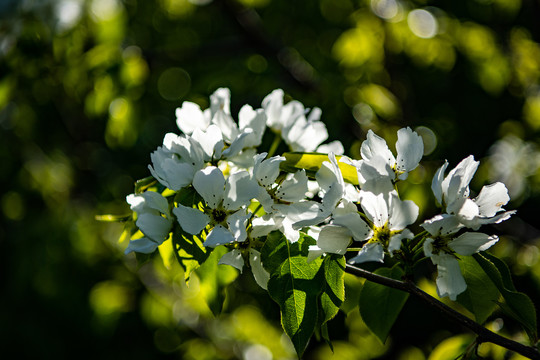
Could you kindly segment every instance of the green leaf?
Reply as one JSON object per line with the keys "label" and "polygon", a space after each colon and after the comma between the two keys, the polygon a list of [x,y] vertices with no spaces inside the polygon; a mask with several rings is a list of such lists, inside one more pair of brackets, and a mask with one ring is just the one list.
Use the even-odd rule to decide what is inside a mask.
{"label": "green leaf", "polygon": [[342,256],[332,254],[325,257],[323,261],[324,278],[325,280],[321,296],[321,306],[324,317],[321,320],[321,324],[323,325],[337,314],[345,298],[345,287],[344,283],[345,273],[345,258]]}
{"label": "green leaf", "polygon": [[322,292],[320,298],[320,306],[319,318],[322,338],[333,348],[328,334],[327,326],[327,322],[336,316],[340,307],[343,303],[345,298],[345,286],[344,282],[345,274],[345,260],[344,256],[331,254],[324,257],[322,268],[325,280]]}
{"label": "green leaf", "polygon": [[214,315],[219,315],[222,311],[225,300],[226,293],[225,288],[237,278],[239,272],[234,268],[230,266],[220,266],[218,263],[221,258],[229,250],[224,246],[219,246],[214,249],[203,264],[195,271],[200,281],[200,294],[205,300],[208,306]]}
{"label": "green leaf", "polygon": [[499,299],[501,295],[497,288],[480,266],[471,256],[464,256],[460,258],[459,264],[462,273],[467,284],[467,290],[457,297],[457,301],[473,314],[478,323],[483,324],[496,308]]}
{"label": "green leaf", "polygon": [[277,231],[273,231],[268,235],[264,244],[261,250],[261,261],[264,267],[269,273],[271,275],[278,270],[285,259],[289,257],[289,242],[281,232]]}
{"label": "green leaf", "polygon": [[358,277],[348,273],[345,273],[344,281],[345,291],[346,296],[344,301],[341,306],[341,310],[346,314],[348,314],[352,311],[358,306],[360,297],[361,290],[364,283],[364,279]]}
{"label": "green leaf", "polygon": [[[408,298],[408,293],[379,284],[368,281],[366,281],[361,291],[359,306],[361,316],[367,326],[379,339],[383,343],[385,342],[391,329]],[[394,279],[401,279],[404,273],[402,269],[395,265],[392,269],[386,268],[380,268],[375,271],[376,274]]]}
{"label": "green leaf", "polygon": [[537,332],[536,313],[534,305],[530,298],[526,294],[516,291],[512,281],[510,271],[504,262],[491,254],[485,252],[472,255],[500,292],[505,300],[505,304],[499,304],[504,312],[519,322],[528,334],[530,341],[534,344],[538,339]]}
{"label": "green leaf", "polygon": [[[173,231],[173,250],[177,260],[183,269],[186,282],[188,282],[192,271],[198,268],[208,257],[212,251],[212,248],[207,248],[203,245],[206,235],[205,229],[198,235],[192,235],[182,230],[176,222]],[[187,187],[180,190],[175,197],[175,202],[179,203],[185,206],[198,207],[202,206],[202,200],[193,187]]]}
{"label": "green leaf", "polygon": [[[287,172],[295,172],[301,169],[305,169],[308,176],[314,178],[316,173],[321,168],[323,161],[329,161],[328,154],[316,153],[287,152],[282,155],[287,159],[280,163],[280,169]],[[358,175],[356,167],[339,161],[341,156],[336,156],[339,166],[344,178],[344,180],[355,185],[358,185]]]}
{"label": "green leaf", "polygon": [[301,357],[307,345],[317,326],[318,304],[318,297],[322,289],[324,280],[320,271],[322,262],[320,258],[308,263],[306,256],[309,245],[314,243],[314,240],[306,236],[302,236],[298,242],[291,244],[284,236],[267,239],[277,246],[270,250],[266,243],[262,250],[267,254],[261,259],[266,262],[267,269],[273,269],[276,263],[281,262],[271,273],[271,277],[268,283],[268,291],[272,299],[281,307],[281,320],[283,328],[292,341],[298,356]]}

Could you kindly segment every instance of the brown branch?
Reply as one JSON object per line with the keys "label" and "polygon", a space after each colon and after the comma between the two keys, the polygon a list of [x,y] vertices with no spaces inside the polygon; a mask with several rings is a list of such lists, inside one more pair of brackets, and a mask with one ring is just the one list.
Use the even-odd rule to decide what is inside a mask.
{"label": "brown branch", "polygon": [[346,269],[347,272],[354,275],[376,283],[407,292],[421,299],[429,305],[478,335],[478,343],[487,342],[493,343],[520,354],[531,359],[540,359],[540,354],[536,348],[522,344],[499,335],[487,329],[469,318],[446,305],[417,287],[411,282],[406,282],[393,279],[378,275],[357,267],[347,264]]}

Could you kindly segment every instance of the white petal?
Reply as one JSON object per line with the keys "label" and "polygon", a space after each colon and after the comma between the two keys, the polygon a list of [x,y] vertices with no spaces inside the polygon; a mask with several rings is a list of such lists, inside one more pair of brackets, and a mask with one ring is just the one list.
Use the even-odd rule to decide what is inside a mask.
{"label": "white petal", "polygon": [[201,146],[204,151],[205,156],[204,160],[209,161],[213,159],[217,159],[221,158],[222,151],[224,146],[223,136],[221,131],[218,126],[214,125],[211,125],[204,131],[197,129],[194,131],[192,136]]}
{"label": "white petal", "polygon": [[177,219],[182,229],[188,233],[195,235],[200,233],[202,229],[206,227],[210,221],[210,217],[199,210],[194,208],[188,207],[178,204],[176,208],[173,209],[173,212]]}
{"label": "white petal", "polygon": [[383,194],[378,194],[376,195],[370,192],[365,191],[361,190],[361,206],[369,220],[374,223],[375,227],[381,227],[385,225],[388,220],[388,205],[385,199]]}
{"label": "white petal", "polygon": [[510,199],[506,186],[502,182],[498,182],[493,184],[485,186],[482,188],[478,196],[474,200],[478,206],[480,210],[480,216],[487,217],[492,217],[497,213],[502,210],[502,206],[506,205]]}
{"label": "white petal", "polygon": [[153,165],[148,167],[152,175],[163,185],[170,189],[177,191],[191,183],[196,170],[192,163],[181,161],[173,155],[175,154],[162,152],[159,147],[158,150],[150,154]]}
{"label": "white petal", "polygon": [[262,107],[265,111],[267,118],[267,126],[273,129],[280,130],[282,125],[280,121],[282,106],[283,108],[283,100],[284,92],[280,89],[276,89],[271,93],[264,98],[262,102]]}
{"label": "white petal", "polygon": [[423,155],[424,150],[423,139],[408,127],[399,130],[397,134],[398,135],[398,139],[396,143],[397,156],[396,163],[396,169],[399,171],[404,171],[409,172],[417,167]]}
{"label": "white petal", "polygon": [[212,166],[199,170],[195,175],[193,181],[193,186],[211,208],[216,208],[223,198],[225,183],[225,179],[221,170],[213,166]]}
{"label": "white petal", "polygon": [[243,206],[249,205],[251,199],[255,198],[259,194],[260,188],[256,182],[250,176],[248,172],[244,171],[240,171],[230,175],[226,182],[223,203],[224,208],[231,210],[236,210]]}
{"label": "white petal", "polygon": [[147,191],[141,194],[131,194],[126,197],[127,202],[130,204],[131,210],[138,212],[138,213],[150,210],[155,210],[160,212],[164,214],[169,214],[168,205],[167,199],[160,194],[156,192],[152,191]]}
{"label": "white petal", "polygon": [[471,232],[467,232],[454,239],[449,243],[449,247],[456,252],[461,255],[471,255],[480,251],[486,250],[496,243],[499,239],[496,235],[490,236],[483,233]]}
{"label": "white petal", "polygon": [[301,169],[303,170],[298,171],[293,174],[288,174],[285,180],[281,184],[274,195],[279,199],[286,202],[296,202],[301,200],[305,198],[305,195],[308,190],[308,178],[306,174],[305,170]]}
{"label": "white petal", "polygon": [[343,155],[345,151],[343,145],[340,141],[336,140],[329,143],[320,145],[316,150],[316,152],[321,153],[329,153],[331,152],[337,155]]}
{"label": "white petal", "polygon": [[455,301],[457,296],[464,291],[465,291],[467,286],[460,270],[459,264],[457,259],[451,255],[447,254],[443,254],[439,255],[431,255],[432,262],[437,265],[438,275],[436,282],[437,286],[437,290],[439,297],[443,297],[448,296],[451,300]]}
{"label": "white petal", "polygon": [[469,193],[469,184],[477,169],[480,162],[475,161],[473,156],[471,155],[464,159],[453,169],[449,173],[442,183],[442,187],[446,200],[447,205],[450,204],[460,198],[468,197]]}
{"label": "white petal", "polygon": [[317,244],[321,250],[327,253],[332,253],[340,255],[345,255],[347,248],[351,241],[351,235],[350,231],[346,228],[341,226],[331,225],[323,226],[318,236]]}
{"label": "white petal", "polygon": [[209,123],[209,119],[205,118],[201,110],[199,105],[194,103],[185,101],[182,105],[182,107],[176,109],[176,122],[179,129],[185,134],[191,135],[195,129],[199,129],[204,130],[208,127]]}
{"label": "white petal", "polygon": [[478,230],[482,225],[491,224],[497,224],[508,219],[514,214],[517,212],[514,209],[513,211],[509,211],[501,213],[498,214],[492,217],[485,218],[481,217],[474,218],[472,221],[469,221],[465,222],[465,225],[470,228],[474,230]]}
{"label": "white petal", "polygon": [[308,263],[313,261],[315,259],[324,254],[325,252],[322,250],[316,245],[310,245],[308,249],[308,253],[307,260]]}
{"label": "white petal", "polygon": [[403,231],[392,236],[391,237],[389,241],[388,250],[389,253],[392,254],[397,250],[401,249],[401,244],[403,239],[411,239],[415,236],[414,235],[409,229],[404,229]]}
{"label": "white petal", "polygon": [[172,223],[170,219],[167,219],[161,216],[148,213],[143,213],[138,215],[138,217],[136,221],[136,225],[145,236],[159,243],[160,244],[167,238],[169,233],[172,226]]}
{"label": "white petal", "polygon": [[285,217],[284,217],[281,222],[280,230],[289,242],[294,243],[298,241],[300,237],[300,235],[299,231],[294,228],[293,227],[293,223],[289,218]]}
{"label": "white petal", "polygon": [[374,242],[372,243],[366,243],[362,248],[358,255],[349,260],[349,263],[361,263],[374,261],[377,262],[384,262],[384,253],[382,245],[378,242]]}
{"label": "white petal", "polygon": [[230,265],[242,272],[244,264],[244,260],[240,251],[236,249],[233,249],[233,250],[223,255],[220,260],[218,264],[223,265]]}
{"label": "white petal", "polygon": [[260,253],[256,250],[250,248],[249,256],[250,264],[253,275],[258,285],[262,288],[266,290],[267,288],[267,284],[270,278],[270,274],[265,270],[262,264],[261,259]]}
{"label": "white petal", "polygon": [[459,218],[455,216],[446,214],[438,215],[434,217],[425,221],[420,225],[433,236],[446,235],[452,234],[460,230],[463,226],[460,222]]}
{"label": "white petal", "polygon": [[228,227],[229,225],[229,230],[233,237],[235,241],[242,242],[247,238],[246,225],[247,221],[249,217],[244,211],[238,211],[233,214],[228,216],[227,221]]}
{"label": "white petal", "polygon": [[255,177],[261,186],[268,187],[272,186],[280,173],[279,167],[282,162],[286,160],[284,156],[275,156],[270,158],[263,161],[263,160],[267,153],[258,154],[255,159],[255,163],[253,171]]}
{"label": "white petal", "polygon": [[443,206],[443,190],[442,185],[444,178],[444,174],[449,164],[445,159],[445,162],[436,172],[433,178],[431,188],[434,194],[436,199],[439,206]]}
{"label": "white petal", "polygon": [[271,231],[278,230],[281,226],[283,219],[274,217],[268,214],[261,217],[255,217],[252,221],[252,229],[250,234],[252,238],[256,238],[261,237],[268,235]]}
{"label": "white petal", "polygon": [[246,146],[250,147],[259,146],[261,143],[262,139],[266,126],[266,116],[263,109],[259,109],[255,110],[249,105],[245,105],[240,109],[239,116],[239,122],[240,130],[242,131],[249,128],[253,130],[253,141],[246,141]]}
{"label": "white petal", "polygon": [[361,148],[361,153],[362,157],[365,161],[370,162],[374,157],[379,156],[383,158],[385,163],[393,167],[395,163],[395,157],[389,149],[385,140],[377,135],[371,130],[369,130],[367,135],[367,139],[362,143]]}
{"label": "white petal", "polygon": [[315,225],[327,218],[330,214],[330,212],[325,211],[320,203],[313,201],[302,201],[289,205],[275,204],[274,206],[275,210],[284,215],[295,225],[293,225],[296,229],[306,226]]}
{"label": "white petal", "polygon": [[447,212],[450,214],[454,214],[464,220],[471,220],[479,215],[479,208],[477,204],[472,200],[468,198],[464,198],[460,202],[459,200],[452,203],[447,206]]}
{"label": "white petal", "polygon": [[208,247],[214,247],[225,244],[233,243],[235,239],[234,238],[230,231],[221,225],[216,225],[210,232],[207,236],[203,244]]}
{"label": "white petal", "polygon": [[352,235],[355,241],[362,241],[367,240],[372,237],[373,233],[372,229],[370,228],[360,216],[354,204],[348,203],[353,206],[348,206],[345,208],[336,208],[333,214],[333,224],[339,225],[348,228]]}
{"label": "white petal", "polygon": [[237,156],[245,147],[252,146],[248,144],[253,143],[253,136],[254,138],[253,130],[249,128],[243,130],[243,132],[237,134],[237,136],[232,140],[231,144],[228,148],[223,151],[223,158],[229,158]]}
{"label": "white petal", "polygon": [[142,238],[134,240],[130,240],[129,244],[124,253],[126,255],[132,252],[135,252],[147,254],[152,253],[156,250],[159,245],[157,242],[153,241],[152,240],[145,237]]}
{"label": "white petal", "polygon": [[413,201],[409,200],[402,201],[398,198],[397,194],[393,192],[390,197],[390,204],[389,227],[391,231],[400,230],[414,223],[418,217],[419,209],[417,205]]}
{"label": "white petal", "polygon": [[424,242],[423,247],[424,253],[426,257],[431,257],[433,253],[433,245],[434,239],[430,238],[426,238],[426,239]]}
{"label": "white petal", "polygon": [[285,141],[290,145],[292,151],[299,151],[312,152],[324,141],[328,138],[328,134],[326,126],[322,121],[314,121],[312,122],[308,121],[304,123],[296,121],[291,129],[284,137]]}

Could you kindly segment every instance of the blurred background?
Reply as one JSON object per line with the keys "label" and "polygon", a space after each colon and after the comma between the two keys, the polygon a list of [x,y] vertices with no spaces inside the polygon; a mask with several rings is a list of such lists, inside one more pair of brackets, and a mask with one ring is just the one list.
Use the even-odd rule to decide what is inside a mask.
{"label": "blurred background", "polygon": [[[519,214],[504,224],[484,230],[500,234],[502,239],[491,251],[508,263],[517,287],[540,305],[539,221],[540,187],[540,1],[536,0],[408,0],[324,0],[302,1],[256,0],[0,0],[0,288],[0,344],[5,354],[17,354],[17,358],[58,359],[97,356],[102,359],[295,359],[294,350],[280,328],[278,308],[246,273],[227,288],[227,301],[222,314],[216,318],[201,299],[216,286],[195,276],[187,288],[179,265],[156,258],[141,266],[134,257],[122,255],[128,240],[120,238],[123,224],[96,222],[96,214],[124,214],[130,210],[124,200],[136,180],[148,176],[149,153],[161,144],[165,132],[177,132],[174,110],[187,100],[208,107],[208,96],[219,87],[231,88],[233,115],[245,103],[259,108],[264,96],[278,87],[308,107],[320,106],[331,140],[340,139],[350,157],[357,157],[368,128],[395,144],[396,130],[409,125],[422,135],[426,144],[424,164],[410,175],[410,184],[401,188],[405,197],[416,200],[426,218],[435,213],[429,188],[433,172],[448,158],[451,168],[470,153],[483,162],[471,187],[477,192],[485,183],[504,181],[513,199],[507,209],[517,209]],[[322,341],[312,339],[305,359],[455,359],[473,340],[472,336],[411,298],[384,346],[367,330],[353,304],[362,280],[346,278],[350,296],[342,311],[329,327],[335,353]],[[488,327],[525,342],[517,325],[497,313],[488,320]],[[507,358],[502,348],[483,345],[481,355],[495,359]],[[233,281],[236,272],[220,278],[222,285]],[[430,282],[422,280],[424,289],[435,292]]]}

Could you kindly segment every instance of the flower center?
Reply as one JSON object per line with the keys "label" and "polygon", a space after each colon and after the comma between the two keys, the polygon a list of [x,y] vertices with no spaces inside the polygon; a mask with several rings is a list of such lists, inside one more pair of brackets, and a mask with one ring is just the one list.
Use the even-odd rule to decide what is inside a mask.
{"label": "flower center", "polygon": [[218,224],[226,220],[227,216],[227,214],[225,210],[221,209],[212,209],[211,214],[213,220]]}

